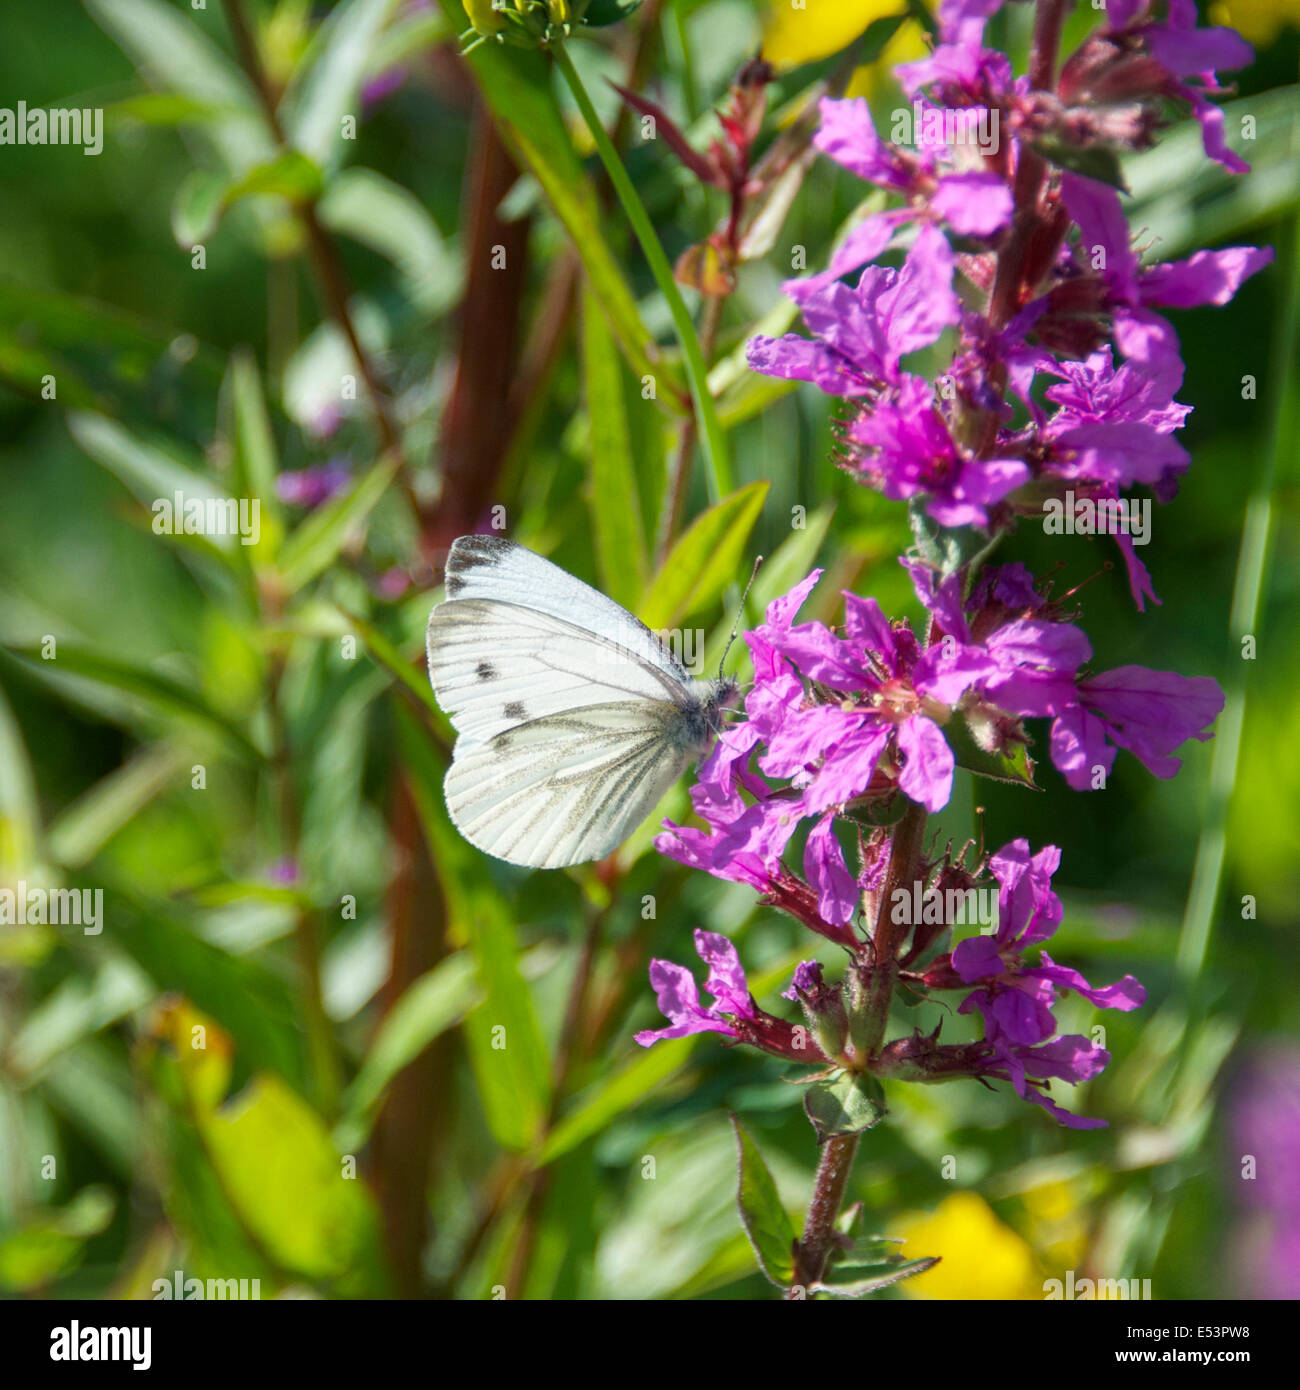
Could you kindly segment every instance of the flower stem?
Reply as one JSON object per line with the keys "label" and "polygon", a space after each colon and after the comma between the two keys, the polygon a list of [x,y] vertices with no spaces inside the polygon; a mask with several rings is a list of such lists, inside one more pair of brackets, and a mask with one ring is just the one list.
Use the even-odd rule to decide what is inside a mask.
{"label": "flower stem", "polygon": [[785,1299],[792,1300],[805,1295],[807,1290],[822,1279],[833,1247],[837,1220],[860,1139],[859,1133],[830,1137],[822,1147],[803,1235],[797,1244],[794,1279]]}
{"label": "flower stem", "polygon": [[894,829],[884,885],[880,895],[872,940],[873,953],[865,1008],[867,1027],[862,1043],[870,1054],[878,1052],[884,1041],[890,1004],[898,973],[898,955],[907,925],[895,923],[891,909],[896,890],[909,888],[917,875],[927,816],[925,808],[910,800],[902,817]]}
{"label": "flower stem", "polygon": [[670,265],[637,192],[590,99],[580,77],[564,47],[558,43],[552,46],[553,57],[585,120],[609,178],[637,238],[655,280],[668,305],[687,370],[700,438],[710,500],[715,503],[732,490],[731,472],[725,438],[708,385],[706,365],[695,327],[679,290]]}

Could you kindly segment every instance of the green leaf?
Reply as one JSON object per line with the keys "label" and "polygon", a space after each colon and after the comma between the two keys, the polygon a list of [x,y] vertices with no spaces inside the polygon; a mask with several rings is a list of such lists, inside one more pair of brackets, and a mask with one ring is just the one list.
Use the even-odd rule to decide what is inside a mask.
{"label": "green leaf", "polygon": [[[535,176],[583,262],[591,287],[636,375],[653,377],[658,384],[657,397],[677,411],[684,411],[689,397],[680,375],[666,364],[642,320],[636,299],[607,241],[594,188],[574,150],[552,89],[548,65],[542,54],[491,42],[480,44],[465,57],[519,162]],[[462,28],[465,17],[458,0],[441,0],[443,13]]]}
{"label": "green leaf", "polygon": [[224,210],[228,178],[222,174],[206,169],[193,169],[180,182],[172,201],[170,223],[173,236],[178,246],[187,251],[202,243],[206,243],[219,225]]}
{"label": "green leaf", "polygon": [[233,416],[234,471],[241,494],[260,499],[264,522],[258,544],[254,549],[258,556],[274,557],[282,534],[282,509],[276,489],[276,478],[279,471],[278,454],[257,360],[249,350],[239,348],[232,354],[227,380],[230,405]]}
{"label": "green leaf", "polygon": [[1019,739],[1005,740],[999,728],[1008,718],[989,707],[981,705],[960,711],[944,728],[944,734],[958,766],[985,778],[1038,789],[1034,777],[1034,760],[1030,757],[1027,744]]}
{"label": "green leaf", "polygon": [[592,516],[596,557],[604,591],[625,607],[634,609],[641,595],[647,568],[647,548],[641,520],[642,514],[626,408],[622,367],[606,322],[590,290],[582,298],[582,359],[590,430],[587,499]]}
{"label": "green leaf", "polygon": [[642,605],[640,616],[651,630],[672,627],[687,614],[697,612],[718,599],[738,578],[748,538],[761,512],[771,484],[762,479],[741,488],[701,514],[673,546]]}
{"label": "green leaf", "polygon": [[400,464],[400,458],[390,457],[377,463],[345,492],[336,496],[310,514],[284,542],[279,563],[281,582],[287,593],[295,593],[333,563],[353,530],[361,525],[386,491]]}
{"label": "green leaf", "polygon": [[274,145],[251,86],[230,58],[206,36],[195,18],[163,0],[85,0],[93,17],[123,48],[149,82],[205,106],[217,108],[221,115],[203,123],[204,131],[220,151],[230,173],[239,172],[273,157]]}
{"label": "green leaf", "polygon": [[875,1271],[844,1282],[824,1281],[811,1285],[809,1292],[822,1293],[841,1298],[860,1298],[895,1284],[905,1279],[922,1273],[939,1263],[939,1257],[924,1257],[915,1260],[881,1265]]}
{"label": "green leaf", "polygon": [[95,1186],[84,1188],[65,1207],[45,1210],[17,1229],[0,1236],[0,1288],[15,1293],[38,1291],[76,1266],[82,1258],[86,1241],[106,1229],[116,1207],[110,1189]]}
{"label": "green leaf", "polygon": [[788,1288],[794,1279],[794,1250],[798,1235],[780,1198],[774,1181],[756,1145],[733,1113],[731,1120],[738,1146],[738,1203],[742,1223],[761,1268],[770,1281],[780,1287]]}
{"label": "green leaf", "polygon": [[146,508],[159,498],[172,499],[174,493],[181,492],[187,500],[226,499],[226,494],[202,473],[183,464],[144,441],[105,416],[87,412],[73,412],[68,417],[68,428],[77,444],[95,461],[121,480]]}
{"label": "green leaf", "polygon": [[3,693],[0,688],[0,878],[7,882],[11,873],[15,879],[34,865],[39,834],[39,814],[34,775],[21,730]]}
{"label": "green leaf", "polygon": [[348,0],[334,9],[317,32],[292,79],[281,104],[286,132],[294,146],[324,169],[335,163],[343,141],[343,119],[350,114],[359,120],[359,90],[374,48],[397,0]]}
{"label": "green leaf", "polygon": [[293,992],[282,973],[251,958],[238,956],[213,945],[198,934],[194,921],[167,904],[150,899],[128,882],[117,880],[104,882],[106,933],[147,974],[158,992],[174,991],[191,1000],[239,1039],[241,1051],[251,1068],[273,1071],[299,1090],[307,1085],[301,1026]]}
{"label": "green leaf", "polygon": [[860,1133],[877,1125],[886,1114],[882,1088],[875,1078],[845,1071],[835,1076],[811,1083],[805,1092],[804,1108],[816,1131],[819,1145],[834,1136]]}
{"label": "green leaf", "polygon": [[230,183],[223,194],[223,208],[228,208],[243,197],[261,195],[279,196],[296,206],[313,202],[324,188],[321,168],[311,159],[297,150],[286,150],[267,162],[255,166]]}
{"label": "green leaf", "polygon": [[657,1043],[617,1069],[608,1079],[592,1087],[550,1132],[537,1158],[538,1166],[546,1165],[605,1128],[614,1119],[639,1104],[666,1079],[685,1066],[695,1046],[696,1038],[682,1038]]}
{"label": "green leaf", "polygon": [[60,641],[55,659],[44,660],[39,645],[5,648],[26,662],[43,677],[69,675],[105,686],[131,697],[152,713],[169,719],[177,717],[196,721],[221,734],[251,758],[262,759],[262,752],[235,720],[210,706],[199,693],[171,678],[130,663]]}
{"label": "green leaf", "polygon": [[65,868],[80,868],[93,859],[115,834],[155,798],[176,785],[177,779],[193,761],[186,751],[163,743],[146,746],[95,784],[52,822],[47,833],[47,847],[52,860]]}
{"label": "green leaf", "polygon": [[506,903],[483,871],[481,854],[461,837],[448,818],[442,791],[443,770],[410,712],[399,704],[396,714],[404,761],[412,775],[414,800],[445,892],[451,939],[469,941],[484,999],[465,1019],[464,1031],[480,1097],[492,1132],[502,1147],[523,1153],[535,1146],[550,1108],[550,1060],[529,989],[518,966],[519,947],[514,921]]}
{"label": "green leaf", "polygon": [[402,274],[407,295],[427,315],[441,314],[457,299],[463,278],[459,261],[447,244],[421,201],[404,188],[369,168],[346,168],[334,178],[317,207],[322,224],[361,243],[388,259]]}
{"label": "green leaf", "polygon": [[1117,151],[1109,146],[1078,146],[1065,141],[1046,137],[1028,143],[1052,165],[1108,185],[1124,193],[1129,193]]}
{"label": "green leaf", "polygon": [[316,1112],[278,1077],[259,1073],[234,1097],[226,1099],[233,1072],[234,1041],[186,1003],[169,1009],[161,1032],[176,1052],[173,1065],[184,1091],[186,1109],[225,1197],[254,1243],[281,1269],[312,1281],[339,1281],[337,1293],[381,1292],[378,1215],[366,1184],[348,1169]]}
{"label": "green leaf", "polygon": [[343,1116],[335,1133],[341,1148],[350,1151],[363,1145],[384,1090],[399,1072],[417,1058],[434,1039],[458,1023],[481,999],[474,960],[468,952],[457,952],[411,983],[384,1018],[356,1076],[343,1098]]}
{"label": "green leaf", "polygon": [[406,687],[426,706],[442,728],[447,728],[447,719],[435,699],[423,660],[417,665],[403,656],[402,652],[371,623],[352,614],[335,609],[344,625],[354,629],[361,637],[369,651],[385,670]]}

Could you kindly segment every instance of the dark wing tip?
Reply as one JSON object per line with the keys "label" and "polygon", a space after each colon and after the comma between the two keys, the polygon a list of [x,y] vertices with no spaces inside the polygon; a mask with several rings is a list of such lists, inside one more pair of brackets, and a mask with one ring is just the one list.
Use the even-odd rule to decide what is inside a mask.
{"label": "dark wing tip", "polygon": [[516,548],[515,543],[501,536],[473,534],[457,538],[453,543],[448,556],[446,571],[449,576],[474,568],[496,564],[504,554]]}

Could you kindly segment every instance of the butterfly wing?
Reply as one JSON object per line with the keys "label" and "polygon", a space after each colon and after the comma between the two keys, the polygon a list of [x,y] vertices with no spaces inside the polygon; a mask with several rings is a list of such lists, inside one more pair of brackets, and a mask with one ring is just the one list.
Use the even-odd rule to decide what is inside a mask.
{"label": "butterfly wing", "polygon": [[469,535],[454,540],[445,567],[446,600],[455,601],[484,599],[529,608],[599,637],[680,685],[688,683],[687,674],[671,653],[648,628],[616,602],[530,550],[498,535]]}
{"label": "butterfly wing", "polygon": [[461,738],[480,744],[506,730],[543,717],[592,706],[631,700],[678,703],[691,697],[688,678],[677,679],[629,650],[559,617],[531,607],[483,598],[461,598],[437,605],[430,618],[427,647],[430,678],[439,701]]}
{"label": "butterfly wing", "polygon": [[681,738],[683,711],[673,703],[641,699],[596,705],[537,718],[478,743],[459,742],[444,785],[449,814],[465,838],[485,853],[529,867],[552,868],[599,859],[613,851],[644,820],[694,755]]}

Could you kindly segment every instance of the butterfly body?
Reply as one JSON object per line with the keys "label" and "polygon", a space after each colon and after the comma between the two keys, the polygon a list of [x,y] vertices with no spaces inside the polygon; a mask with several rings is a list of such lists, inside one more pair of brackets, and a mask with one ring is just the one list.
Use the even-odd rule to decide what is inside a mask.
{"label": "butterfly body", "polygon": [[475,535],[455,540],[446,564],[445,600],[434,608],[428,627],[428,669],[435,693],[459,735],[444,788],[449,814],[463,835],[481,850],[515,864],[555,867],[603,858],[627,838],[689,764],[707,752],[720,727],[721,711],[736,694],[734,680],[694,681],[653,633],[619,605],[529,550],[501,537]]}

